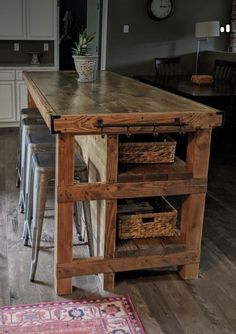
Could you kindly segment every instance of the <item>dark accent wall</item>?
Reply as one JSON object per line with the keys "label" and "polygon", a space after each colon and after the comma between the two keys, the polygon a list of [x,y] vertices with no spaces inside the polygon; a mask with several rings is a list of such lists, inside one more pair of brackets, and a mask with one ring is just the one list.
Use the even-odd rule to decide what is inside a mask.
{"label": "dark accent wall", "polygon": [[213,51],[206,51],[201,53],[199,59],[199,63],[200,73],[212,74],[214,70],[214,64],[216,59],[231,61],[232,61],[236,62],[236,53],[229,52]]}
{"label": "dark accent wall", "polygon": [[[54,41],[31,41],[21,40],[17,41],[11,40],[12,41],[4,40],[0,40],[0,64],[7,64],[12,65],[10,64],[25,65],[30,64],[31,56],[28,52],[41,52],[40,60],[41,64],[54,65]],[[48,52],[43,51],[43,44],[48,42],[49,48]],[[20,51],[14,51],[14,44],[15,42],[19,43]]]}
{"label": "dark accent wall", "polygon": [[[196,53],[197,42],[194,36],[195,28],[195,22],[218,20],[222,26],[230,22],[232,1],[230,0],[174,0],[174,9],[172,14],[168,19],[158,22],[151,20],[147,14],[146,8],[147,0],[109,0],[108,30],[107,51],[107,69],[128,75],[139,74],[152,74],[154,70],[154,57],[169,57],[177,55],[192,54]],[[216,38],[211,38],[201,42],[201,50],[216,50],[227,51],[229,43],[229,34],[226,33]],[[126,34],[122,33],[122,27],[125,23],[130,25],[130,33]],[[187,67],[194,65],[193,56],[187,63]]]}

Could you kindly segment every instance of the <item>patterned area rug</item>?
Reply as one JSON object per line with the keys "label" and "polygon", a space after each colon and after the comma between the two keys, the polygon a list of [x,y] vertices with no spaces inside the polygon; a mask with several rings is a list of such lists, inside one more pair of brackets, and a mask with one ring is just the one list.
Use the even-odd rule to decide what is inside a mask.
{"label": "patterned area rug", "polygon": [[65,302],[53,302],[29,305],[9,306],[0,308],[0,334],[31,334],[35,333],[40,334],[50,334],[54,333],[73,334],[146,334],[129,297],[113,297],[111,298],[104,298],[93,300],[85,300]]}

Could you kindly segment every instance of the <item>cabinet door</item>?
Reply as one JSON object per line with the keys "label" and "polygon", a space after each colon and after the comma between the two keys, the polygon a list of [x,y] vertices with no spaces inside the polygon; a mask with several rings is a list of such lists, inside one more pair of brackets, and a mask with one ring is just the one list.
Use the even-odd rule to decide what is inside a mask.
{"label": "cabinet door", "polygon": [[0,81],[0,102],[1,100],[0,109],[0,122],[7,122],[16,121],[15,104],[15,82],[13,81]]}
{"label": "cabinet door", "polygon": [[57,0],[27,0],[27,39],[31,39],[35,40],[39,39],[48,40],[52,40],[56,38],[57,4]]}
{"label": "cabinet door", "polygon": [[18,122],[20,119],[20,110],[23,108],[27,108],[28,104],[27,92],[27,88],[24,82],[25,81],[17,81],[16,84],[16,99],[17,97],[16,106],[17,110],[16,114],[17,120]]}
{"label": "cabinet door", "polygon": [[0,0],[0,39],[25,39],[26,37],[25,20],[25,0]]}

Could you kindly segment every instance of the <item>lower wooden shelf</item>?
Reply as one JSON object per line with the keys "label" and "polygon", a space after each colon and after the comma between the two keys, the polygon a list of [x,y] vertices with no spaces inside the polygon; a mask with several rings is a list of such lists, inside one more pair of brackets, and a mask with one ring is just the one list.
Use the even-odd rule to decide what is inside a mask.
{"label": "lower wooden shelf", "polygon": [[86,259],[73,259],[72,262],[57,264],[57,271],[56,269],[57,278],[66,278],[75,276],[88,275],[102,273],[111,273],[127,271],[146,269],[176,266],[187,264],[199,263],[199,254],[195,251],[186,249],[185,245],[183,245],[184,250],[182,250],[179,244],[175,245],[172,243],[160,251],[160,249],[152,248],[152,254],[150,253],[145,255],[142,250],[137,253],[132,254],[127,251],[124,255],[117,250],[116,258],[95,257]]}
{"label": "lower wooden shelf", "polygon": [[124,257],[152,256],[155,255],[163,255],[173,253],[186,251],[186,246],[184,242],[180,238],[179,233],[177,230],[174,237],[163,237],[153,238],[137,239],[121,240],[117,240],[115,257],[119,258]]}

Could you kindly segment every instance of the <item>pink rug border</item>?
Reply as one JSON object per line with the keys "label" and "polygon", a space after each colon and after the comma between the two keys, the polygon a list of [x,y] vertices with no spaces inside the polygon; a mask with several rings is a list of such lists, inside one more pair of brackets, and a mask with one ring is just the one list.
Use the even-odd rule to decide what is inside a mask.
{"label": "pink rug border", "polygon": [[136,320],[139,325],[142,332],[141,334],[146,334],[145,330],[140,318],[139,317],[139,316],[130,297],[131,296],[126,295],[128,296],[122,296],[124,297],[129,301],[130,305]]}
{"label": "pink rug border", "polygon": [[0,311],[3,310],[9,310],[14,308],[14,309],[31,307],[40,305],[65,304],[75,303],[92,302],[97,302],[99,301],[104,302],[116,299],[116,300],[120,300],[125,299],[129,302],[131,308],[136,321],[140,327],[141,331],[141,334],[146,334],[144,327],[135,308],[130,296],[126,295],[122,295],[124,296],[118,296],[100,297],[89,299],[84,298],[82,299],[75,299],[63,301],[54,301],[42,302],[31,304],[20,304],[8,306],[0,306]]}

